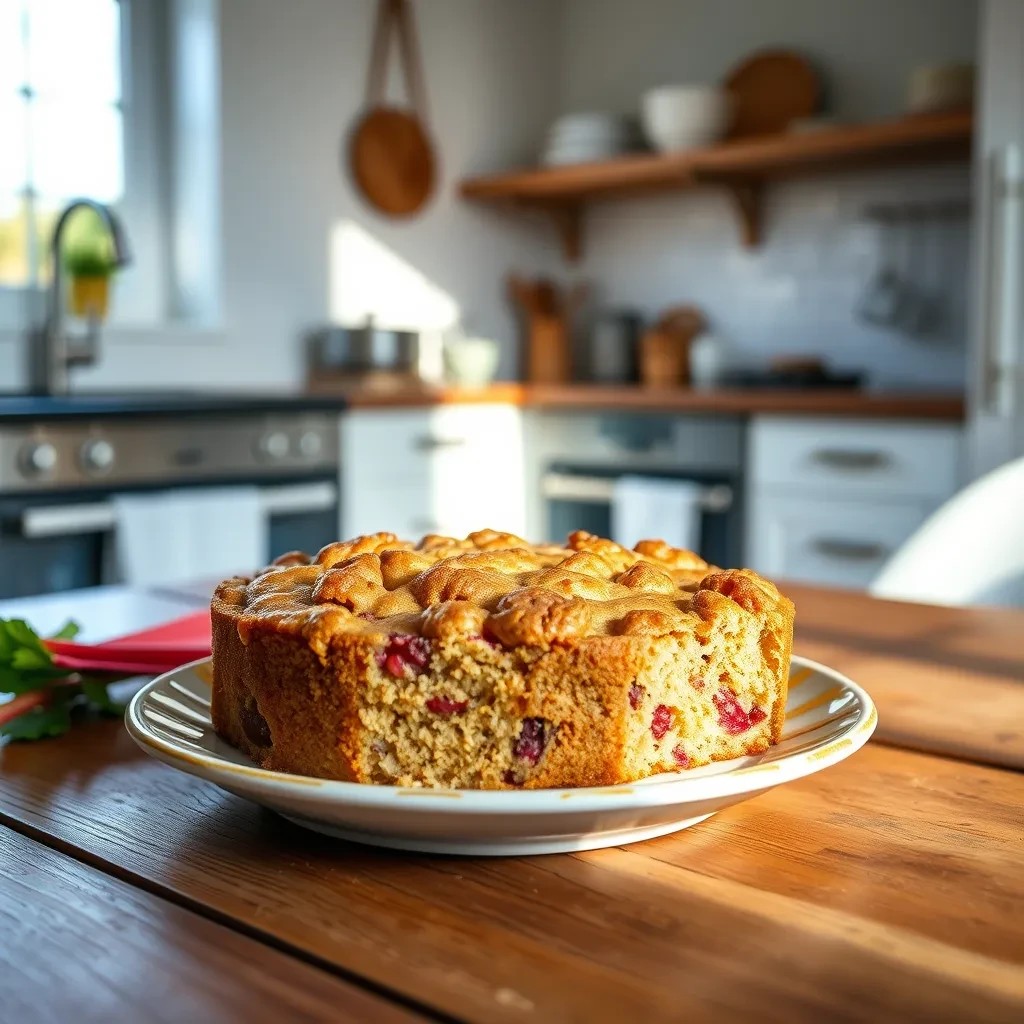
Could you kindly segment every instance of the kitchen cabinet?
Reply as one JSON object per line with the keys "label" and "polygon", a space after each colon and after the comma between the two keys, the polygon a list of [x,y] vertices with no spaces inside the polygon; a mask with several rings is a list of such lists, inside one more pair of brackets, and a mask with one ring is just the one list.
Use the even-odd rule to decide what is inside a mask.
{"label": "kitchen cabinet", "polygon": [[980,9],[978,130],[974,156],[973,293],[970,346],[968,451],[970,476],[980,476],[1007,461],[1024,456],[1024,4],[1018,0],[985,0]]}
{"label": "kitchen cabinet", "polygon": [[751,421],[748,436],[746,558],[750,566],[770,577],[857,588],[866,587],[890,557],[918,526],[958,488],[961,474],[962,430],[953,425],[802,418],[757,417]]}
{"label": "kitchen cabinet", "polygon": [[348,536],[387,530],[409,539],[433,532],[460,537],[485,526],[522,535],[526,533],[522,427],[520,411],[512,405],[440,405],[427,408],[354,410],[346,415],[342,426],[342,534]]}

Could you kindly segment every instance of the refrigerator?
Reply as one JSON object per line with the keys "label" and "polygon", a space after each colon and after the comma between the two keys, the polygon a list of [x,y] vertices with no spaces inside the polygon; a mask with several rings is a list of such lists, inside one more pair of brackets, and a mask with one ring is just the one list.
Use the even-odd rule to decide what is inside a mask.
{"label": "refrigerator", "polygon": [[1024,0],[983,0],[980,9],[978,88],[974,158],[974,210],[971,336],[969,345],[967,451],[968,472],[972,479],[1014,458],[1024,457]]}

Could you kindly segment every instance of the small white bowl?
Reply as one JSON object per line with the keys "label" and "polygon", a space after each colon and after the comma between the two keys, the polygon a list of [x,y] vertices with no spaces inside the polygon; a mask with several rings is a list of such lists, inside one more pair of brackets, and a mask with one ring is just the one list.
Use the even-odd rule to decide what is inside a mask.
{"label": "small white bowl", "polygon": [[641,106],[644,131],[653,147],[663,152],[678,151],[709,144],[722,137],[730,125],[733,111],[731,95],[719,87],[702,85],[670,85],[651,90],[643,96]]}
{"label": "small white bowl", "polygon": [[450,340],[445,343],[443,356],[448,378],[455,384],[467,387],[483,387],[491,382],[497,370],[500,355],[498,343],[492,340],[481,338],[459,338]]}

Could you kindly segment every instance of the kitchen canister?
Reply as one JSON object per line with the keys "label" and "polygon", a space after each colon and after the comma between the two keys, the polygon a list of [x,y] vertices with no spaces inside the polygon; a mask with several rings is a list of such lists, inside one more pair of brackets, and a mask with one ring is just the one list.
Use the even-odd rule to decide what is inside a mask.
{"label": "kitchen canister", "polygon": [[691,344],[689,354],[689,373],[691,386],[697,389],[711,389],[721,383],[728,364],[728,348],[721,338],[709,332],[704,332],[697,336]]}

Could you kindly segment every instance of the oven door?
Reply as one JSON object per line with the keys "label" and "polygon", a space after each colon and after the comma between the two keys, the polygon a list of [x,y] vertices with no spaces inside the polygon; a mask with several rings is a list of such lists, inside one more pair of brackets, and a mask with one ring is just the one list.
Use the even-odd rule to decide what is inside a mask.
{"label": "oven door", "polygon": [[[95,492],[61,496],[52,494],[0,499],[0,600],[118,582],[114,553],[115,512],[110,493]],[[337,538],[339,523],[338,487],[334,479],[316,479],[260,486],[261,500],[268,518],[269,548],[266,554],[267,562],[282,552],[298,549],[313,552]]]}
{"label": "oven door", "polygon": [[[571,467],[556,464],[542,476],[542,493],[544,497],[549,537],[563,538],[578,528],[607,538],[611,534],[615,479],[628,471],[600,467]],[[699,554],[713,565],[741,565],[742,522],[739,506],[737,481],[699,473],[661,473],[645,471],[642,475],[696,482],[702,485]]]}

